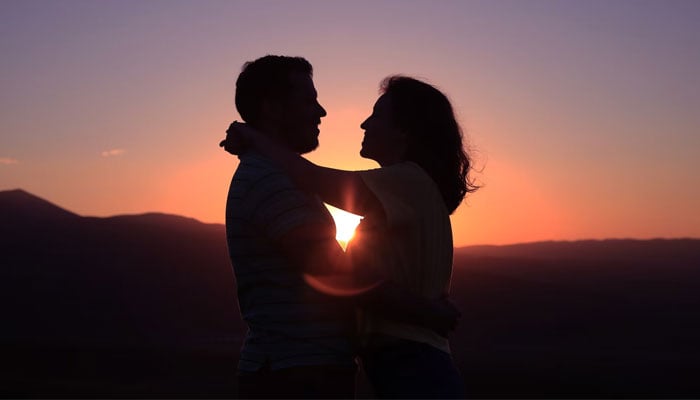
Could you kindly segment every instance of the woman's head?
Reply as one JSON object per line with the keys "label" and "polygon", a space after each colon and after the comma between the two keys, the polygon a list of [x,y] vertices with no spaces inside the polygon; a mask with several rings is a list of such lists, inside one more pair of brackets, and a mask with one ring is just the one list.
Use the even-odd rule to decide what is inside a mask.
{"label": "woman's head", "polygon": [[478,188],[470,181],[469,174],[471,166],[469,157],[463,148],[461,128],[457,122],[450,102],[444,94],[431,85],[409,77],[399,76],[390,76],[381,83],[381,97],[377,100],[372,115],[360,125],[366,131],[361,152],[362,157],[373,159],[384,166],[401,161],[411,161],[417,163],[428,173],[438,186],[448,210],[451,214],[461,202],[466,194]]}
{"label": "woman's head", "polygon": [[406,150],[406,138],[404,133],[398,128],[394,122],[392,102],[390,97],[385,94],[379,97],[372,110],[372,114],[361,124],[361,128],[365,130],[365,132],[360,153],[362,157],[377,161],[380,165],[385,166],[393,164],[402,161]]}

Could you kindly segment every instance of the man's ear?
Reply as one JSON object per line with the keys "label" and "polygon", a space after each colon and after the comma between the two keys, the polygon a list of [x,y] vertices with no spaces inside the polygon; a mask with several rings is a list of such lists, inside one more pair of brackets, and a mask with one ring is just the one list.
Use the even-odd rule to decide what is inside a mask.
{"label": "man's ear", "polygon": [[400,152],[402,157],[403,157],[407,154],[409,146],[409,136],[404,130],[400,130],[402,131],[399,131],[399,136],[400,142],[396,145],[400,146],[401,150]]}
{"label": "man's ear", "polygon": [[280,103],[276,101],[270,100],[264,100],[262,103],[262,119],[268,121],[272,122],[276,122],[280,120],[282,115],[283,108],[282,108]]}

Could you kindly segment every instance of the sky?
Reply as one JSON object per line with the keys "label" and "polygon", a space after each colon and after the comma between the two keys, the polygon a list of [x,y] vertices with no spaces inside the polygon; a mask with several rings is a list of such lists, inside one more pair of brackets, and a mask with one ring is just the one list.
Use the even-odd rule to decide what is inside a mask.
{"label": "sky", "polygon": [[452,101],[474,163],[474,179],[483,187],[469,196],[452,216],[455,246],[541,241],[616,238],[700,237],[700,28],[700,2],[664,0],[510,1],[298,1],[64,0],[58,1],[2,0],[0,12],[0,190],[21,188],[81,215],[104,216],[158,211],[192,217],[204,222],[223,223],[226,193],[238,160],[217,147],[230,121],[240,118],[234,107],[235,80],[243,63],[267,54],[303,56],[312,63],[319,100],[328,112],[321,125],[320,147],[307,158],[322,165],[351,170],[375,168],[377,164],[358,156],[363,133],[359,125],[368,116],[377,97],[379,81],[390,74],[417,76],[441,89]]}

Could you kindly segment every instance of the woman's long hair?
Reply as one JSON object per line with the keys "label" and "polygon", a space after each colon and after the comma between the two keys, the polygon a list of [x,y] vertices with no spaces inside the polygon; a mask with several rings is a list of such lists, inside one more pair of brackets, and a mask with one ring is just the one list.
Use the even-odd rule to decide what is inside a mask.
{"label": "woman's long hair", "polygon": [[433,86],[413,78],[402,76],[389,76],[381,83],[381,92],[390,97],[393,121],[396,127],[407,135],[407,149],[404,159],[418,163],[436,183],[450,214],[457,208],[467,194],[478,189],[470,177],[471,161],[463,145],[463,135],[448,98],[440,91]]}

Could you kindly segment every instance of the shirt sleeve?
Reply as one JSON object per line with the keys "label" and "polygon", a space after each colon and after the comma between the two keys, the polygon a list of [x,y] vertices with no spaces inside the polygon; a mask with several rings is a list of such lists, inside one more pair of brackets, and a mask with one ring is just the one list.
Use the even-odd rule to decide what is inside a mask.
{"label": "shirt sleeve", "polygon": [[387,223],[390,228],[403,226],[410,223],[416,219],[415,211],[412,205],[412,201],[413,193],[420,188],[415,177],[415,168],[420,168],[410,163],[401,163],[394,165],[371,170],[361,171],[360,175],[363,181],[381,203],[387,218]]}
{"label": "shirt sleeve", "polygon": [[252,219],[256,221],[255,225],[263,228],[267,236],[274,240],[279,239],[292,230],[306,224],[333,224],[328,212],[316,197],[305,193],[296,188],[286,175],[281,172],[274,172],[260,179],[251,191],[252,199],[255,205],[252,211]]}

